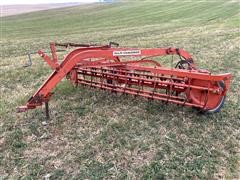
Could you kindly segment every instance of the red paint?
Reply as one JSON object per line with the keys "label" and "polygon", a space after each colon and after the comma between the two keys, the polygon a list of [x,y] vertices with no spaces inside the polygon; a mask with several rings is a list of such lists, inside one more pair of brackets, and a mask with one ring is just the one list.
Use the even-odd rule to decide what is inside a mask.
{"label": "red paint", "polygon": [[[154,99],[173,103],[193,107],[197,107],[204,110],[210,110],[215,108],[219,105],[220,101],[229,89],[231,73],[213,75],[206,70],[198,70],[189,53],[181,49],[171,48],[152,48],[148,49],[142,48],[114,48],[107,45],[103,46],[95,46],[87,45],[75,49],[65,56],[61,64],[58,64],[55,44],[51,42],[50,47],[52,54],[52,59],[41,51],[38,52],[54,71],[32,97],[28,101],[25,106],[18,107],[18,111],[21,112],[41,106],[45,102],[49,101],[53,88],[66,76],[74,84],[80,84],[116,92],[124,93],[144,97],[150,99]],[[170,68],[162,67],[160,63],[152,60],[151,57],[160,56],[165,56],[168,55],[179,55],[188,65],[188,69]],[[125,54],[128,59],[132,57],[140,57],[140,60],[121,60]],[[224,87],[219,87],[219,82],[224,83]]]}

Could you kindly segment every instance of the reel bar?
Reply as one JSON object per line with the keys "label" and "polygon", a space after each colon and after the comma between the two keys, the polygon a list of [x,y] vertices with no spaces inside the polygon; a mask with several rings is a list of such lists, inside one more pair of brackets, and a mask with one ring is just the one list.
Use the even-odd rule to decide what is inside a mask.
{"label": "reel bar", "polygon": [[[190,103],[184,103],[184,99],[180,99],[178,97],[174,96],[170,96],[171,99],[166,98],[162,97],[166,95],[162,94],[156,93],[153,94],[153,93],[149,91],[137,90],[129,88],[127,88],[117,87],[110,84],[95,82],[93,82],[85,80],[79,80],[79,84],[81,84],[97,88],[104,89],[114,92],[117,92],[124,93],[137,96],[141,96],[146,98],[149,99],[154,99],[164,101],[166,101],[174,103],[181,105],[185,104],[187,106],[200,108],[204,107],[202,105],[198,105]],[[179,99],[179,100],[175,100],[175,99]],[[167,95],[166,97],[168,97]]]}
{"label": "reel bar", "polygon": [[[78,74],[86,75],[96,77],[102,77],[102,75],[105,75],[105,78],[108,79],[114,80],[114,79],[118,78],[119,82],[124,83],[122,82],[126,79],[125,78],[131,79],[127,82],[129,83],[133,83],[135,85],[137,84],[134,82],[143,81],[145,86],[149,85],[149,87],[152,87],[152,85],[155,81],[157,84],[172,85],[173,85],[177,87],[197,89],[202,90],[214,92],[218,91],[218,88],[212,89],[214,88],[200,87],[202,86],[186,85],[186,84],[183,78],[182,79],[178,78],[172,78],[167,76],[161,75],[163,76],[155,76],[151,74],[142,74],[131,72],[126,71],[122,70],[106,69],[100,69],[94,68],[90,69],[78,69]],[[125,73],[129,76],[122,75],[121,73]],[[173,82],[168,81],[166,80],[171,80],[169,79],[173,80]],[[100,72],[99,70],[104,70],[104,72]],[[161,87],[157,87],[155,88],[159,88]],[[120,74],[116,74],[119,73],[120,72]],[[156,78],[155,79],[155,80],[152,79]],[[141,79],[140,77],[141,75]]]}

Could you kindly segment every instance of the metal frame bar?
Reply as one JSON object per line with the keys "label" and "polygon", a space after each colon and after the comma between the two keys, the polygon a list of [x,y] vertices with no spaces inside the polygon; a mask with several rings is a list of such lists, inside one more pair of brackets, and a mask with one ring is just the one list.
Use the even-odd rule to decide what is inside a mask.
{"label": "metal frame bar", "polygon": [[[66,76],[75,84],[82,84],[118,92],[123,92],[128,94],[139,95],[144,97],[151,98],[188,106],[192,106],[206,109],[209,108],[207,102],[203,105],[195,102],[190,99],[179,101],[175,100],[172,94],[175,92],[179,95],[179,92],[186,92],[186,94],[193,92],[192,89],[197,89],[200,91],[207,91],[207,101],[211,100],[211,96],[218,93],[221,97],[225,95],[230,85],[231,74],[229,73],[217,75],[213,75],[207,71],[201,71],[197,69],[190,54],[182,49],[174,48],[125,48],[111,47],[111,45],[98,46],[77,44],[78,47],[65,56],[60,65],[58,62],[57,51],[55,45],[69,46],[66,44],[51,43],[50,47],[52,54],[52,59],[42,51],[39,49],[38,53],[53,70],[52,74],[48,78],[36,92],[28,101],[25,106],[18,107],[18,112],[23,112],[29,109],[33,109],[45,102],[48,102],[54,87]],[[177,55],[181,57],[181,61],[184,60],[189,64],[188,69],[167,68],[161,67],[160,63],[149,59],[149,57],[162,56],[166,55]],[[117,86],[104,83],[103,79],[110,79],[119,83],[125,83],[125,88],[123,89]],[[197,86],[193,84],[190,84],[192,79],[199,81],[207,81],[211,84],[207,86]],[[159,96],[155,89],[165,89],[169,91],[165,98],[163,94]],[[91,77],[91,81],[84,80],[79,80],[77,74],[87,75]],[[143,57],[139,60],[129,60],[121,61],[121,56],[128,57]],[[224,81],[225,85],[224,89],[221,91],[215,84],[219,81]],[[154,87],[154,92],[149,94],[148,91],[144,90],[144,87]],[[97,78],[101,77],[100,81],[100,85],[96,82],[93,81],[93,77]],[[127,85],[133,86],[131,85],[139,86],[139,89],[128,88]],[[140,83],[143,89],[140,91]],[[156,78],[160,79],[162,80],[156,80]]]}

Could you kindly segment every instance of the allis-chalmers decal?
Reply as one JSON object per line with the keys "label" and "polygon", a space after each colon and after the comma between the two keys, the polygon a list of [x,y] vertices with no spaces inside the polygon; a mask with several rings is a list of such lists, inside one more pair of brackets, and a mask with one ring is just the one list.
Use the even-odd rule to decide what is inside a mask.
{"label": "allis-chalmers decal", "polygon": [[140,55],[141,53],[141,51],[139,50],[128,50],[126,51],[113,51],[113,56],[125,56],[136,55]]}

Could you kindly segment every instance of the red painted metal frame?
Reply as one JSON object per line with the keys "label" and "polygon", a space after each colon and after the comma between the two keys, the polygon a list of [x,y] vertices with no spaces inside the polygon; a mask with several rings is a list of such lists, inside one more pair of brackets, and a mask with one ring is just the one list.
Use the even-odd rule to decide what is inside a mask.
{"label": "red painted metal frame", "polygon": [[[192,58],[189,53],[181,49],[173,48],[152,48],[148,49],[142,48],[120,48],[112,47],[107,45],[103,46],[86,46],[75,49],[65,56],[60,65],[58,62],[58,58],[56,54],[56,48],[54,43],[50,43],[50,47],[52,54],[52,59],[42,51],[40,49],[38,53],[53,70],[52,74],[48,78],[32,97],[28,101],[26,105],[18,107],[18,112],[23,112],[29,109],[33,109],[41,105],[45,102],[48,102],[52,94],[51,92],[56,85],[66,76],[75,84],[81,84],[108,90],[146,97],[147,98],[160,100],[207,110],[213,108],[217,105],[219,100],[224,96],[225,96],[230,84],[231,74],[229,73],[217,75],[213,75],[207,71],[197,70]],[[167,55],[179,55],[188,65],[188,69],[169,68],[161,67],[160,63],[151,60],[151,57],[160,56],[164,56]],[[120,60],[122,56],[127,57],[144,57],[139,60],[128,60],[122,61]],[[152,88],[152,91],[142,89],[141,91],[136,88],[130,88],[133,86]],[[164,89],[169,92],[165,94],[161,93],[156,93],[155,90]],[[92,80],[83,79],[79,79],[79,74],[83,76],[88,76]],[[103,78],[109,82],[116,81],[118,85],[111,83],[103,82]],[[184,92],[187,97],[183,98],[177,95]],[[219,87],[218,82],[223,82],[225,87]],[[98,78],[99,82],[93,82],[92,78]],[[119,84],[125,84],[125,88],[122,88]],[[143,74],[147,72],[147,76]],[[172,94],[176,92],[176,96]]]}

